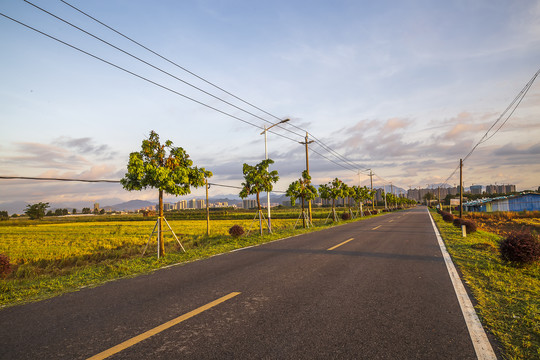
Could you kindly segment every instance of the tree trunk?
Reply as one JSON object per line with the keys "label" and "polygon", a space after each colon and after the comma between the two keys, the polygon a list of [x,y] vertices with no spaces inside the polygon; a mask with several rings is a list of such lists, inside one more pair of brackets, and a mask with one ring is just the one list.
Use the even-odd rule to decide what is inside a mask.
{"label": "tree trunk", "polygon": [[304,207],[304,199],[302,196],[302,216],[303,224],[303,228],[306,228],[306,219]]}
{"label": "tree trunk", "polygon": [[260,202],[259,192],[257,192],[256,196],[258,207],[259,222],[260,230],[260,236],[264,235],[263,234],[262,221],[262,212]]}
{"label": "tree trunk", "polygon": [[162,229],[163,215],[163,190],[159,189],[159,197],[158,224],[158,245],[159,249],[158,254],[158,259],[160,256],[164,256],[164,250],[163,233]]}

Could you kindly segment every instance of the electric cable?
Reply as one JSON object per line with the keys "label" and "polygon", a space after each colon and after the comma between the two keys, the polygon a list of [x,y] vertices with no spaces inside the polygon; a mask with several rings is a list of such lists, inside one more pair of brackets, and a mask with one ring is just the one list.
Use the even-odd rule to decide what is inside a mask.
{"label": "electric cable", "polygon": [[[98,56],[86,51],[66,42],[46,33],[0,12],[0,15],[21,25],[38,33],[69,47],[82,53],[105,63],[113,67],[123,71],[129,74],[175,94],[182,97],[227,116],[257,128],[262,129],[264,128],[259,125],[257,125],[249,121],[242,119],[237,116],[233,115],[222,110],[195,99],[170,88],[131,71],[104,59]],[[268,131],[276,135],[296,142],[296,140],[282,134],[269,130]]]}
{"label": "electric cable", "polygon": [[[234,94],[230,92],[210,81],[169,59],[119,31],[101,21],[78,8],[64,0],[61,0],[61,2],[110,30],[133,43],[182,70],[232,97],[252,107],[277,120],[281,121],[282,119]],[[330,148],[326,151],[333,152],[339,158],[346,162],[350,162],[344,157]],[[290,132],[298,136],[300,135],[284,127],[281,124],[276,127]],[[307,130],[301,128],[291,123],[286,124],[307,133]],[[321,140],[317,139],[314,135],[310,134],[310,135],[325,147],[326,145]],[[272,122],[257,116],[258,118],[272,124]]]}
{"label": "electric cable", "polygon": [[[170,88],[133,72],[93,54],[88,52],[68,43],[2,13],[0,13],[4,17],[30,29],[65,45],[81,52],[129,74],[139,78],[161,88],[225,115],[242,122],[260,129],[264,129],[262,127],[253,123],[243,119],[183,94]],[[66,21],[26,0],[25,2],[81,31],[134,58],[158,70],[207,94],[253,116],[270,123],[269,121],[234,105],[193,85],[186,82],[167,72],[162,70],[147,62],[113,45]],[[327,160],[345,169],[355,172],[360,171],[361,166],[352,162],[325,144],[312,134],[310,134],[315,140],[318,145],[328,152],[332,154],[349,166],[344,166],[314,150],[314,152]],[[268,130],[269,132],[292,141],[296,140],[274,131]],[[256,108],[276,118],[282,120],[259,108],[254,106]],[[305,130],[293,124],[288,124],[300,130]],[[300,135],[289,130],[288,131],[298,136]],[[249,105],[253,105],[246,102]]]}
{"label": "electric cable", "polygon": [[[54,14],[38,6],[27,0],[23,0],[23,1],[45,13],[80,31],[105,44],[142,63],[183,83],[215,99],[235,108],[252,116],[266,122],[271,123],[271,122],[261,117],[238,106],[190,83],[148,62],[136,56],[93,34]],[[289,131],[298,136],[302,136],[291,131]]]}
{"label": "electric cable", "polygon": [[[82,14],[126,39],[171,64],[195,77],[243,103],[252,107],[280,121],[284,120],[262,109],[217,85],[182,66],[151,49],[119,31],[106,24],[69,3],[63,0],[60,1]],[[240,109],[268,123],[272,124],[272,122],[268,120],[253,114],[245,110]],[[277,127],[301,137],[300,135],[279,125]]]}

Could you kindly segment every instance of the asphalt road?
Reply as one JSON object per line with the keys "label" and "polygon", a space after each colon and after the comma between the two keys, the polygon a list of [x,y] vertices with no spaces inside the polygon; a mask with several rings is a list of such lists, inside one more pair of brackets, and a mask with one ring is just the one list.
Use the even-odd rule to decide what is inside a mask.
{"label": "asphalt road", "polygon": [[426,209],[416,208],[287,239],[161,270],[148,275],[111,282],[93,289],[86,289],[36,303],[0,310],[0,359],[87,359],[231,293],[230,298],[174,325],[112,355],[109,359],[475,359],[476,355]]}

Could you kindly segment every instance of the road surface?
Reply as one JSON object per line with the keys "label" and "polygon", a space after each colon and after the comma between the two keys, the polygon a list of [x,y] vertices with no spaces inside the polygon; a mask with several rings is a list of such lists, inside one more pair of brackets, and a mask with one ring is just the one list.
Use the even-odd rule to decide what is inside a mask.
{"label": "road surface", "polygon": [[134,278],[115,281],[93,289],[87,289],[39,302],[0,310],[0,358],[5,359],[113,359],[415,359],[476,359],[475,352],[426,209],[415,208],[233,252],[208,259],[172,267]]}

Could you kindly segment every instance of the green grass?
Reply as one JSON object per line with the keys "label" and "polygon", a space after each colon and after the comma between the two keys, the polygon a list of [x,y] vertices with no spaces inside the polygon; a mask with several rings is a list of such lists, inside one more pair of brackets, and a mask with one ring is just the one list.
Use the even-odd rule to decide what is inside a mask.
{"label": "green grass", "polygon": [[[86,218],[82,221],[41,221],[4,222],[0,223],[0,252],[9,256],[14,270],[7,278],[0,280],[0,307],[10,306],[27,302],[40,300],[82,288],[95,286],[111,280],[147,273],[168,265],[185,263],[242,248],[300,234],[320,230],[337,224],[324,224],[324,219],[314,219],[315,227],[306,229],[300,228],[301,222],[293,229],[298,213],[294,213],[294,218],[272,220],[273,234],[259,235],[258,223],[245,219],[221,220],[211,220],[210,225],[211,236],[206,236],[206,220],[169,220],[170,224],[187,251],[182,251],[170,233],[165,233],[165,245],[166,255],[158,260],[156,256],[156,243],[155,236],[148,250],[147,256],[141,257],[142,250],[147,242],[155,221],[146,221],[130,217],[128,222],[118,217],[92,222]],[[235,224],[242,225],[246,231],[253,225],[250,235],[234,239],[228,233],[228,229]]]}
{"label": "green grass", "polygon": [[472,292],[476,302],[475,308],[485,327],[494,334],[500,344],[503,355],[506,359],[540,359],[540,264],[537,263],[526,267],[517,267],[505,262],[500,259],[498,251],[498,242],[501,238],[497,235],[481,231],[462,237],[461,230],[446,222],[435,212],[431,212],[444,240],[449,253],[461,272],[464,280]]}

